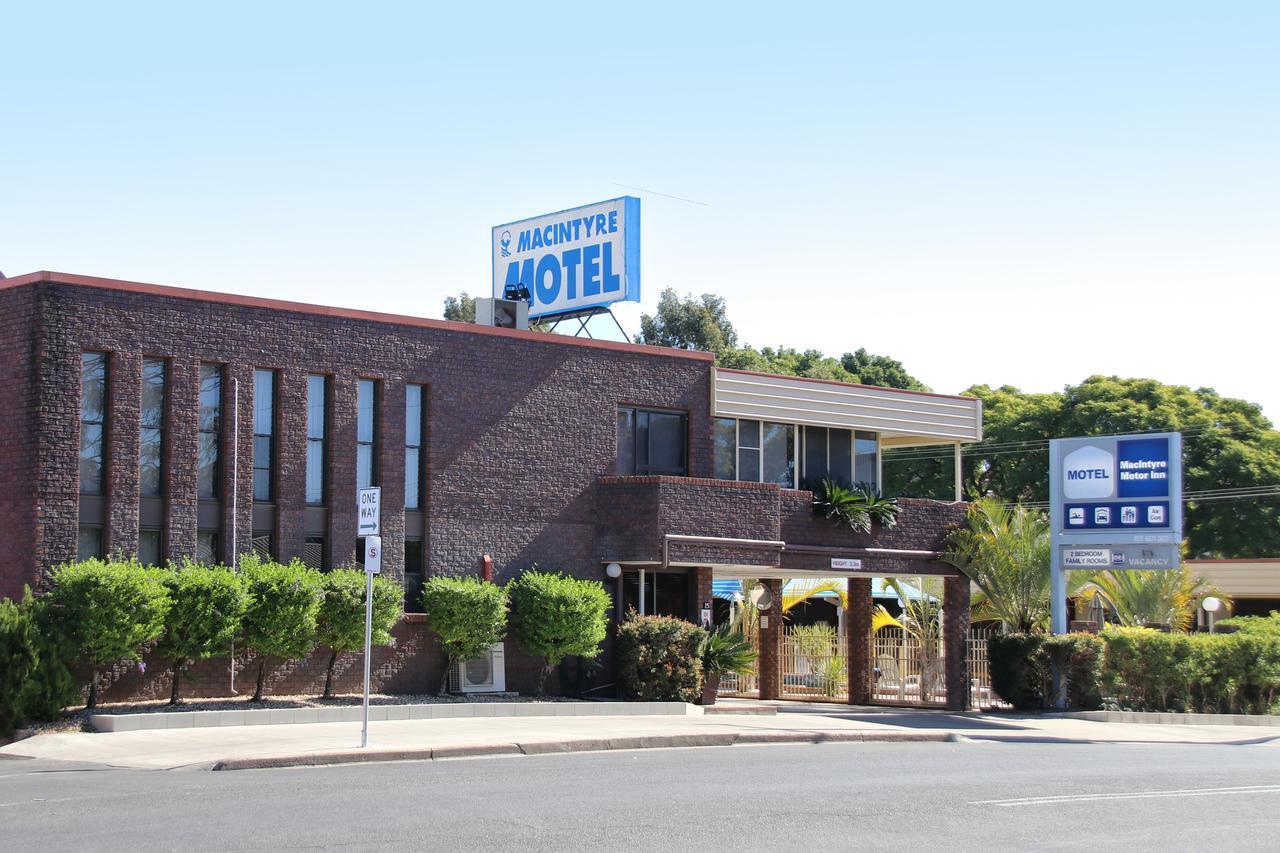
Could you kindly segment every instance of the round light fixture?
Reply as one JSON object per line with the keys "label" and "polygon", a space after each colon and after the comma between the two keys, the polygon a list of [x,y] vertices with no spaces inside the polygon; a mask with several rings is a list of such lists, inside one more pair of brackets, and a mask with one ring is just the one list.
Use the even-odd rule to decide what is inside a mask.
{"label": "round light fixture", "polygon": [[622,572],[622,567],[617,562],[611,562],[605,567],[605,572],[608,577],[614,579],[619,578]]}
{"label": "round light fixture", "polygon": [[766,611],[773,605],[773,596],[770,590],[762,583],[757,583],[750,592],[749,599],[753,606],[760,611]]}
{"label": "round light fixture", "polygon": [[1219,598],[1212,596],[1208,596],[1202,602],[1202,608],[1209,613],[1215,613],[1221,608],[1222,604],[1221,600]]}

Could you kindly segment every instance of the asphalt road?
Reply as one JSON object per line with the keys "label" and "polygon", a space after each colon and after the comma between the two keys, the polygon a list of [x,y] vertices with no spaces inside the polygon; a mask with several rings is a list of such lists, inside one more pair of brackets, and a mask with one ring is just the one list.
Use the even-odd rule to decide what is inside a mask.
{"label": "asphalt road", "polygon": [[0,848],[7,850],[187,850],[398,849],[563,851],[572,850],[985,850],[999,849],[1274,850],[1280,848],[1280,747],[1268,746],[1001,744],[976,743],[830,744],[656,750],[229,772],[115,770],[43,761],[0,760]]}

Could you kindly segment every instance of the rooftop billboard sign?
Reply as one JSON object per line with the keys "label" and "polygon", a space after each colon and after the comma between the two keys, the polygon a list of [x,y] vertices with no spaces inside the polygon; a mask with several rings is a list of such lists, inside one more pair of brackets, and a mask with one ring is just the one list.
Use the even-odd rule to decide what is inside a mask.
{"label": "rooftop billboard sign", "polygon": [[493,294],[494,298],[528,298],[530,319],[603,308],[620,301],[640,301],[640,199],[626,196],[493,227],[492,231]]}

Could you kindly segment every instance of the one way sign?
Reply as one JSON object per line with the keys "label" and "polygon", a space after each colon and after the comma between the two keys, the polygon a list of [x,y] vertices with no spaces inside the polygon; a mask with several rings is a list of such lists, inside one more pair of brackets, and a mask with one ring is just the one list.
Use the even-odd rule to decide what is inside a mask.
{"label": "one way sign", "polygon": [[358,490],[358,536],[380,536],[380,487],[371,487]]}

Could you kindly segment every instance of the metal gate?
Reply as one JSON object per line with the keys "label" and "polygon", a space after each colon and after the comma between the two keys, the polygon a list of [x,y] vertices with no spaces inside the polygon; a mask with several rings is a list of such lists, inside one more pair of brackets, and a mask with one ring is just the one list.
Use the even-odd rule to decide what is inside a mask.
{"label": "metal gate", "polygon": [[946,701],[944,657],[944,644],[941,640],[929,638],[922,639],[896,627],[885,627],[871,636],[869,654],[871,694],[872,701],[896,704],[944,705]]}

